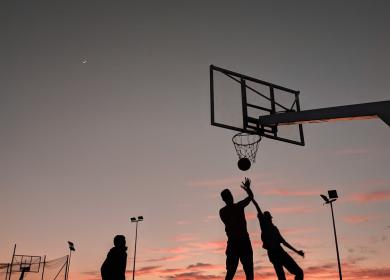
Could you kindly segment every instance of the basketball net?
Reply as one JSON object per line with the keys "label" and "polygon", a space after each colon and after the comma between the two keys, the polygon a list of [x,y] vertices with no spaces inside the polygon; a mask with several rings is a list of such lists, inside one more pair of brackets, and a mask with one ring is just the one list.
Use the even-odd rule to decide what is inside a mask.
{"label": "basketball net", "polygon": [[251,163],[255,163],[257,151],[258,151],[259,142],[261,141],[261,137],[260,135],[240,132],[236,134],[232,137],[232,141],[233,143],[239,159],[244,158],[245,158],[249,159]]}

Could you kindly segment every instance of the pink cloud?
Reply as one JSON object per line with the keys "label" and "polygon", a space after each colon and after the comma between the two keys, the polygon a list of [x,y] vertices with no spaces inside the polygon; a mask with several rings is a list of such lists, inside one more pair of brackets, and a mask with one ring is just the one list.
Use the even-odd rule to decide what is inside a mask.
{"label": "pink cloud", "polygon": [[248,211],[245,215],[247,221],[248,220],[252,220],[257,219],[257,212]]}
{"label": "pink cloud", "polygon": [[148,259],[143,261],[144,262],[168,262],[181,260],[187,258],[183,255],[176,255],[172,256],[167,256],[159,258]]}
{"label": "pink cloud", "polygon": [[[142,267],[135,270],[137,276],[143,275],[147,275],[154,274],[157,272],[161,269],[161,266],[145,266],[147,267]],[[127,269],[126,274],[132,274],[133,270],[128,270]]]}
{"label": "pink cloud", "polygon": [[296,206],[294,207],[276,207],[271,209],[271,212],[275,213],[279,213],[296,214],[300,214],[313,212],[313,209],[311,208],[306,207],[302,206]]}
{"label": "pink cloud", "polygon": [[[273,213],[294,214],[301,214],[310,213],[314,212],[314,209],[312,208],[301,206],[297,206],[295,207],[274,207],[270,209],[270,212]],[[249,211],[247,211],[245,217],[246,215],[246,220],[257,220],[257,212]],[[263,210],[266,211],[266,209]]]}
{"label": "pink cloud", "polygon": [[[223,280],[225,273],[224,264],[214,264],[197,262],[183,267],[165,268],[161,266],[148,266],[142,267],[136,270],[136,275],[142,279],[159,278],[167,280]],[[362,279],[377,280],[390,279],[390,267],[366,267],[358,265],[356,261],[351,262],[347,260],[342,263],[343,275],[343,279],[348,280]],[[307,266],[302,265],[305,275],[305,279],[323,280],[338,279],[338,272],[336,263],[332,262],[318,265]],[[272,280],[276,279],[275,273],[270,263],[263,263],[255,268],[255,279]],[[80,278],[83,280],[95,280],[100,279],[97,271],[84,273],[85,276]],[[245,276],[240,266],[235,278],[237,280],[244,280]],[[286,271],[287,279],[292,279],[292,275]],[[125,273],[130,277],[132,271],[129,270]]]}
{"label": "pink cloud", "polygon": [[[192,187],[214,187],[222,189],[225,188],[238,187],[244,179],[244,176],[231,176],[233,177],[218,178],[214,179],[196,180],[187,182],[186,185]],[[251,176],[252,182],[252,187],[255,188],[259,186],[267,186],[281,184],[285,184],[285,181],[281,180],[279,176],[274,176],[271,174],[259,174]]]}
{"label": "pink cloud", "polygon": [[209,215],[207,216],[203,219],[203,222],[207,223],[212,222],[213,222],[218,219],[220,218],[216,215]]}
{"label": "pink cloud", "polygon": [[360,202],[365,203],[369,202],[382,201],[386,201],[390,200],[390,190],[386,190],[382,191],[375,191],[364,193],[359,193],[353,194],[351,199],[356,202]]}
{"label": "pink cloud", "polygon": [[346,216],[342,217],[342,220],[346,222],[346,223],[353,224],[363,223],[371,220],[375,219],[374,217],[366,215],[349,215],[351,216]]}
{"label": "pink cloud", "polygon": [[364,278],[372,280],[377,280],[390,279],[390,268],[363,268],[359,269],[356,269],[350,272],[350,273],[348,278],[345,279],[364,279]]}
{"label": "pink cloud", "polygon": [[154,249],[150,249],[151,252],[154,253],[174,254],[182,254],[187,253],[189,252],[189,248],[184,246],[179,246],[175,247],[161,248]]}
{"label": "pink cloud", "polygon": [[360,180],[356,182],[353,182],[349,183],[348,187],[352,188],[356,188],[360,189],[364,188],[375,189],[387,189],[388,186],[390,186],[390,179],[372,178],[365,180]]}
{"label": "pink cloud", "polygon": [[193,270],[214,271],[219,271],[224,270],[225,266],[223,265],[216,265],[205,263],[195,263],[197,264],[192,264],[188,266],[187,265],[187,270]]}
{"label": "pink cloud", "polygon": [[305,233],[316,232],[320,231],[320,229],[315,227],[305,227],[301,228],[285,228],[281,229],[282,234],[300,234]]}
{"label": "pink cloud", "polygon": [[180,225],[187,225],[192,223],[189,221],[184,220],[180,220],[175,222],[177,223],[175,224]]}
{"label": "pink cloud", "polygon": [[272,189],[268,190],[261,193],[265,195],[284,196],[318,196],[319,191],[317,190],[297,190],[279,189]]}
{"label": "pink cloud", "polygon": [[164,269],[159,272],[162,274],[166,274],[170,275],[168,274],[180,273],[184,271],[184,269],[182,268],[166,268],[168,269]]}
{"label": "pink cloud", "polygon": [[191,245],[197,248],[207,249],[210,248],[219,248],[223,247],[223,249],[226,245],[226,241],[212,241],[210,242],[206,242],[200,243],[202,242],[196,243],[191,243]]}
{"label": "pink cloud", "polygon": [[170,280],[222,280],[222,276],[206,274],[203,274],[199,272],[182,272],[184,273],[179,273],[165,277],[165,279]]}
{"label": "pink cloud", "polygon": [[194,235],[190,234],[184,234],[182,235],[178,235],[173,238],[176,242],[183,242],[192,241],[196,239],[196,237]]}
{"label": "pink cloud", "polygon": [[193,242],[185,243],[185,246],[181,246],[165,248],[148,249],[151,254],[165,254],[166,256],[159,257],[147,259],[142,262],[152,262],[173,261],[187,259],[195,256],[199,254],[199,253],[204,254],[211,254],[209,253],[218,254],[223,254],[226,246],[226,240],[222,241],[218,241],[198,242]]}
{"label": "pink cloud", "polygon": [[225,249],[226,245],[226,241],[213,241],[209,242],[203,242],[191,243],[190,245],[195,248],[199,250],[205,250],[214,253],[223,253]]}

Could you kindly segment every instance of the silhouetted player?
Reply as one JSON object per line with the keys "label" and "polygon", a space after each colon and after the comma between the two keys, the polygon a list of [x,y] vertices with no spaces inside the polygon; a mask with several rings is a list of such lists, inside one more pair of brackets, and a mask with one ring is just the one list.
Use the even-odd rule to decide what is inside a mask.
{"label": "silhouetted player", "polygon": [[103,280],[125,280],[125,275],[127,260],[127,255],[126,250],[127,252],[126,241],[125,236],[121,235],[116,235],[114,239],[114,247],[110,249],[109,253],[108,253],[106,258],[101,267],[101,275]]}
{"label": "silhouetted player", "polygon": [[248,197],[241,201],[234,203],[234,200],[230,190],[226,189],[221,192],[221,196],[226,205],[225,207],[221,208],[219,213],[221,219],[225,225],[225,230],[228,238],[226,252],[226,269],[227,271],[225,280],[230,280],[234,277],[238,264],[239,260],[241,261],[247,280],[254,280],[253,263],[253,253],[251,243],[247,229],[244,208],[250,203],[253,198],[253,194],[250,188],[250,180],[246,177],[244,183],[243,181],[241,187],[247,192]]}
{"label": "silhouetted player", "polygon": [[283,267],[284,267],[291,273],[295,276],[295,280],[303,280],[304,276],[303,271],[287,252],[285,252],[281,246],[281,242],[285,246],[301,256],[304,257],[304,253],[302,250],[298,251],[287,242],[281,235],[278,229],[272,222],[272,217],[270,212],[266,211],[263,213],[260,208],[256,201],[253,198],[253,202],[257,210],[261,231],[261,238],[263,242],[263,248],[267,250],[269,259],[273,265],[275,269],[277,276],[279,280],[286,280],[285,273]]}

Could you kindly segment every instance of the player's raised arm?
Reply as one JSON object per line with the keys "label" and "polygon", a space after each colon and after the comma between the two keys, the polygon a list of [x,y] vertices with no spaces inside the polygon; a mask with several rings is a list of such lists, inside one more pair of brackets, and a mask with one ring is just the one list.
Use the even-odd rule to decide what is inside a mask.
{"label": "player's raised arm", "polygon": [[255,206],[257,210],[258,216],[259,217],[263,215],[263,213],[260,208],[256,200],[253,198],[252,201]]}
{"label": "player's raised arm", "polygon": [[248,197],[243,200],[237,203],[243,207],[245,207],[250,203],[253,198],[253,193],[250,187],[251,181],[249,178],[245,178],[245,180],[246,181],[242,182],[241,187],[243,189],[247,192],[248,196]]}

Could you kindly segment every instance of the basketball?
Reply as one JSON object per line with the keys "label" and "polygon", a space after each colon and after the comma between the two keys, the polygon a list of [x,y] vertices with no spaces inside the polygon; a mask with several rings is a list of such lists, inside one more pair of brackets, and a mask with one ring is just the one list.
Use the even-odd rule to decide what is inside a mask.
{"label": "basketball", "polygon": [[244,157],[244,158],[239,159],[238,164],[238,168],[243,171],[247,171],[251,166],[251,163],[249,159]]}

